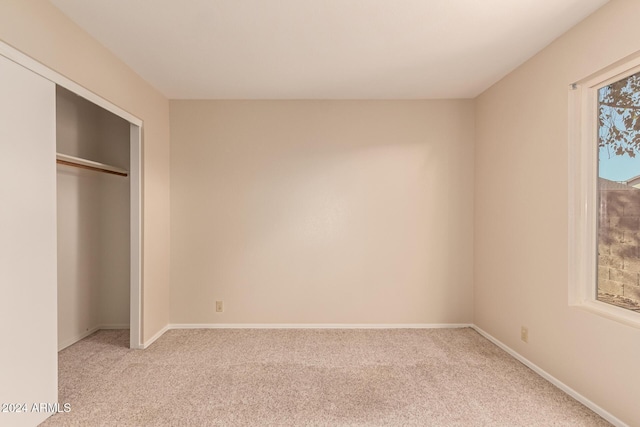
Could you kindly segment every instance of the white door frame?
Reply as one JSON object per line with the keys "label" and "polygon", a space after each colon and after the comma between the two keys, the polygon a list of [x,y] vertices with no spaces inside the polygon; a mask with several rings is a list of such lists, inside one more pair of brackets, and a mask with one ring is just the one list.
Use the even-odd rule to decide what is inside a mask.
{"label": "white door frame", "polygon": [[130,181],[130,348],[143,349],[144,345],[142,333],[143,317],[142,289],[143,277],[142,261],[143,257],[143,235],[142,172],[143,157],[142,144],[142,129],[141,125],[130,123],[130,169],[129,173]]}
{"label": "white door frame", "polygon": [[[143,274],[142,264],[143,246],[143,226],[142,222],[143,208],[142,202],[143,156],[143,142],[142,137],[143,121],[137,117],[115,105],[91,91],[5,43],[0,40],[0,55],[20,65],[112,113],[126,120],[130,123],[130,251],[131,260],[130,271],[130,348],[144,349],[142,330],[143,318],[142,284]],[[51,162],[56,162],[54,157]]]}

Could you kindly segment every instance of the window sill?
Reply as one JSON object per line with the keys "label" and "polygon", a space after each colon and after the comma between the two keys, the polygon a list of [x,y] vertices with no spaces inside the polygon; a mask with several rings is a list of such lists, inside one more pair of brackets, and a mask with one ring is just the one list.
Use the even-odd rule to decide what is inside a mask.
{"label": "window sill", "polygon": [[598,301],[584,301],[582,302],[571,305],[571,307],[580,309],[623,324],[629,326],[640,329],[640,313],[617,307],[616,306]]}

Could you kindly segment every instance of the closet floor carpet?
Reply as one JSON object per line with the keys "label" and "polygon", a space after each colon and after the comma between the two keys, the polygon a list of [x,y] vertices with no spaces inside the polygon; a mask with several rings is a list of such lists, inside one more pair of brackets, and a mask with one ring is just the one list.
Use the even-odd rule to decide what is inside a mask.
{"label": "closet floor carpet", "polygon": [[539,376],[470,328],[459,329],[338,330],[244,329],[170,330],[146,350],[128,350],[128,331],[99,331],[59,353],[59,403],[71,403],[71,412],[52,415],[42,426],[466,426],[606,426],[607,422]]}

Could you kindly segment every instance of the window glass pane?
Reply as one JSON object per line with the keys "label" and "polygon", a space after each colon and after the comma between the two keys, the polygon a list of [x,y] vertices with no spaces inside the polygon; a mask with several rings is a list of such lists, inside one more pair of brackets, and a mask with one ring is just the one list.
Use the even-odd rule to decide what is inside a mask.
{"label": "window glass pane", "polygon": [[640,72],[604,87],[598,91],[598,111],[599,117],[598,140],[598,200],[599,204],[598,221],[597,299],[623,308],[640,312]]}

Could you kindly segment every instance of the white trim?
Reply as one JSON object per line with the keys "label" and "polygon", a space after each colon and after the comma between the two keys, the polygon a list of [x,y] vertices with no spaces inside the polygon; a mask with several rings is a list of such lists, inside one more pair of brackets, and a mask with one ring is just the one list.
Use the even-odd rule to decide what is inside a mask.
{"label": "white trim", "polygon": [[568,280],[569,284],[568,289],[569,304],[572,305],[584,300],[582,287],[577,284],[585,282],[584,276],[585,267],[581,264],[583,257],[578,254],[583,245],[582,240],[585,234],[580,219],[585,217],[586,205],[582,203],[581,191],[578,186],[582,179],[580,175],[582,171],[580,158],[581,158],[581,115],[580,110],[582,103],[582,88],[573,83],[570,87],[569,96],[569,110],[568,114],[569,124],[568,151],[568,193],[569,197],[568,204]]}
{"label": "white trim", "polygon": [[506,345],[477,326],[473,324],[472,328],[484,337],[532,370],[539,375],[573,398],[587,407],[615,426],[618,427],[629,427],[628,425],[616,417],[612,414],[596,404],[567,385]]}
{"label": "white trim", "polygon": [[145,348],[142,341],[143,315],[142,295],[143,271],[142,265],[143,257],[143,162],[143,149],[142,128],[136,124],[130,123],[130,170],[129,174],[130,184],[130,320],[131,324],[130,347],[136,349]]}
{"label": "white trim", "polygon": [[84,332],[74,336],[64,341],[60,344],[58,346],[58,352],[59,352],[83,339],[96,332],[100,329],[100,326],[96,326]]}
{"label": "white trim", "polygon": [[101,107],[138,126],[142,126],[143,122],[142,120],[75,82],[36,60],[0,40],[0,55],[4,56],[20,65],[53,82],[69,90]]}
{"label": "white trim", "polygon": [[579,81],[572,84],[571,86],[575,86],[594,87],[598,88],[609,84],[613,82],[635,73],[640,70],[640,52],[636,52],[618,61],[611,65],[584,78]]}
{"label": "white trim", "polygon": [[170,324],[168,329],[432,329],[455,328],[463,328],[472,327],[472,324],[410,324],[332,324],[317,324],[313,323],[291,324],[287,323],[279,324],[225,323],[212,323],[208,324]]}
{"label": "white trim", "polygon": [[88,330],[64,341],[58,348],[58,352],[70,346],[87,337],[100,330],[121,330],[130,329],[130,324],[102,324],[104,325],[99,325]]}
{"label": "white trim", "polygon": [[569,149],[568,180],[569,207],[568,216],[568,249],[569,305],[580,306],[595,296],[596,271],[595,263],[596,245],[596,223],[597,157],[597,144],[593,143],[597,130],[597,113],[596,90],[581,83],[569,92]]}
{"label": "white trim", "polygon": [[316,324],[312,323],[298,324],[273,324],[251,323],[233,323],[219,324],[208,323],[204,324],[170,324],[165,326],[152,337],[143,344],[140,348],[146,349],[169,330],[182,329],[432,329],[455,328],[464,328],[473,327],[471,323],[433,324]]}
{"label": "white trim", "polygon": [[138,348],[142,349],[146,349],[147,348],[157,340],[166,332],[170,329],[170,325],[167,325],[164,327],[148,340]]}
{"label": "white trim", "polygon": [[101,330],[121,330],[130,329],[130,325],[128,324],[102,324],[96,329]]}
{"label": "white trim", "polygon": [[568,183],[569,204],[568,217],[568,299],[569,305],[593,314],[605,317],[632,327],[640,328],[640,315],[635,312],[600,302],[596,300],[597,272],[597,231],[598,139],[598,89],[640,71],[640,53],[636,53],[580,81],[569,86]]}
{"label": "white trim", "polygon": [[594,299],[584,301],[580,304],[573,305],[573,307],[589,312],[626,325],[635,328],[640,328],[640,316],[637,312],[606,303]]}

